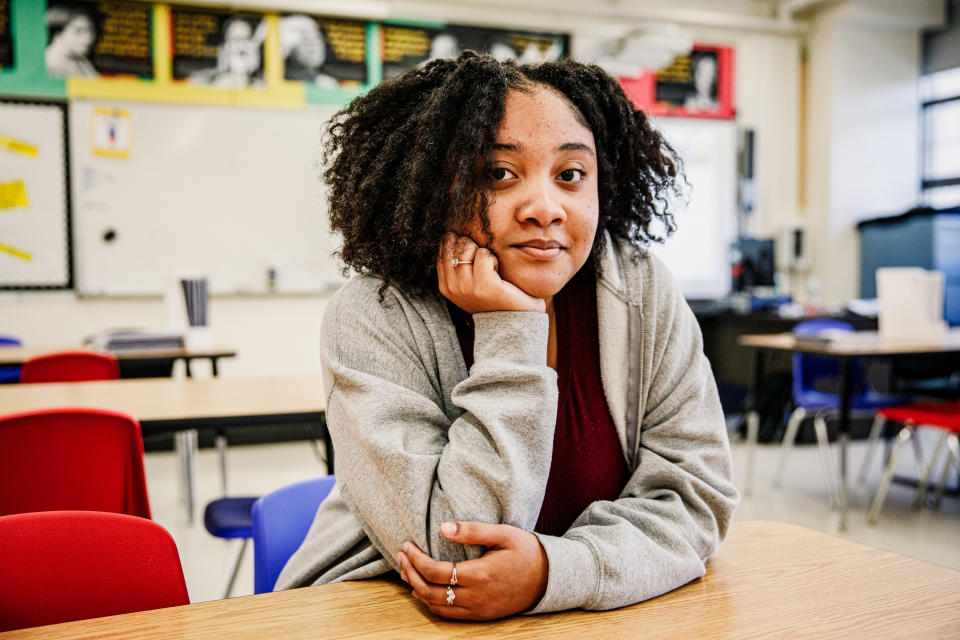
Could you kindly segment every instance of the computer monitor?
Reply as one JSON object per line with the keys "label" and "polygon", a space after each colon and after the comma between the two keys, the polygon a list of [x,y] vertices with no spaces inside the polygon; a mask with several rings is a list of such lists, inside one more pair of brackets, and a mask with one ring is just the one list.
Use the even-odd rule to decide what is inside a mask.
{"label": "computer monitor", "polygon": [[749,291],[755,287],[774,287],[775,280],[774,239],[741,238],[731,245],[732,279],[732,287],[734,291],[742,292]]}

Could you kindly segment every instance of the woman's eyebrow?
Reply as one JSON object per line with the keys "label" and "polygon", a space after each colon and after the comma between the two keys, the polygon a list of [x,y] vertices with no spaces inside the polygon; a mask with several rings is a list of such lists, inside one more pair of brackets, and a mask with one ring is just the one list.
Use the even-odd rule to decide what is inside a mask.
{"label": "woman's eyebrow", "polygon": [[563,152],[568,151],[582,151],[594,156],[595,154],[593,150],[586,144],[579,142],[568,142],[557,147],[557,151]]}
{"label": "woman's eyebrow", "polygon": [[[586,144],[579,142],[568,142],[562,144],[555,149],[559,152],[576,151],[582,151],[594,156],[594,151]],[[510,143],[495,143],[493,146],[494,150],[522,153],[524,150],[524,146],[520,144]]]}

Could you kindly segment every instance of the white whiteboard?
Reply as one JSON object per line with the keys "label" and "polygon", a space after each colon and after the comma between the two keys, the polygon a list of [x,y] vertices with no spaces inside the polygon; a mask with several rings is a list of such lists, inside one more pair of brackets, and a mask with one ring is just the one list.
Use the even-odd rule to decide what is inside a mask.
{"label": "white whiteboard", "polygon": [[[331,255],[337,245],[328,228],[324,190],[319,181],[322,128],[335,107],[312,107],[297,111],[77,100],[70,104],[70,132],[75,228],[77,291],[83,295],[125,295],[162,294],[174,273],[187,270],[207,275],[213,294],[268,292],[269,270],[274,269],[276,292],[323,292],[342,283],[337,262]],[[107,157],[93,153],[93,113],[97,107],[129,111],[131,143],[129,157]],[[114,240],[104,240],[113,230]]]}
{"label": "white whiteboard", "polygon": [[663,245],[653,243],[650,250],[665,261],[687,299],[708,299],[725,297],[731,290],[730,244],[735,240],[737,232],[736,158],[737,146],[737,130],[734,121],[685,118],[659,118],[654,121],[656,127],[673,147],[684,162],[687,180],[690,184],[688,205],[675,211],[677,230]]}
{"label": "white whiteboard", "polygon": [[0,102],[0,235],[0,286],[6,288],[69,287],[70,271],[64,140],[64,111],[60,105],[29,103]]}

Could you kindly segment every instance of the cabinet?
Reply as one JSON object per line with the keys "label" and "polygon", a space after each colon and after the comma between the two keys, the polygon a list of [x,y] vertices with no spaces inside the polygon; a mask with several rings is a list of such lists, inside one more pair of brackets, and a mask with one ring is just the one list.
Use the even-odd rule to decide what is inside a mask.
{"label": "cabinet", "polygon": [[901,215],[863,221],[858,224],[861,242],[861,264],[860,287],[861,297],[868,298],[876,297],[875,269],[882,267],[911,266],[944,272],[946,279],[944,318],[952,326],[960,325],[960,209],[941,211],[929,209],[916,209]]}

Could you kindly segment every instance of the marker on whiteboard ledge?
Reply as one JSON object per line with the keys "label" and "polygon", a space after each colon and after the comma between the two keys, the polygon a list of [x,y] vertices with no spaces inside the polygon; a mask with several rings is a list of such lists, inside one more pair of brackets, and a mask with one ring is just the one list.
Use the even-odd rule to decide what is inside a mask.
{"label": "marker on whiteboard ledge", "polygon": [[267,270],[267,290],[272,293],[276,291],[276,287],[277,271],[276,267],[271,265]]}

